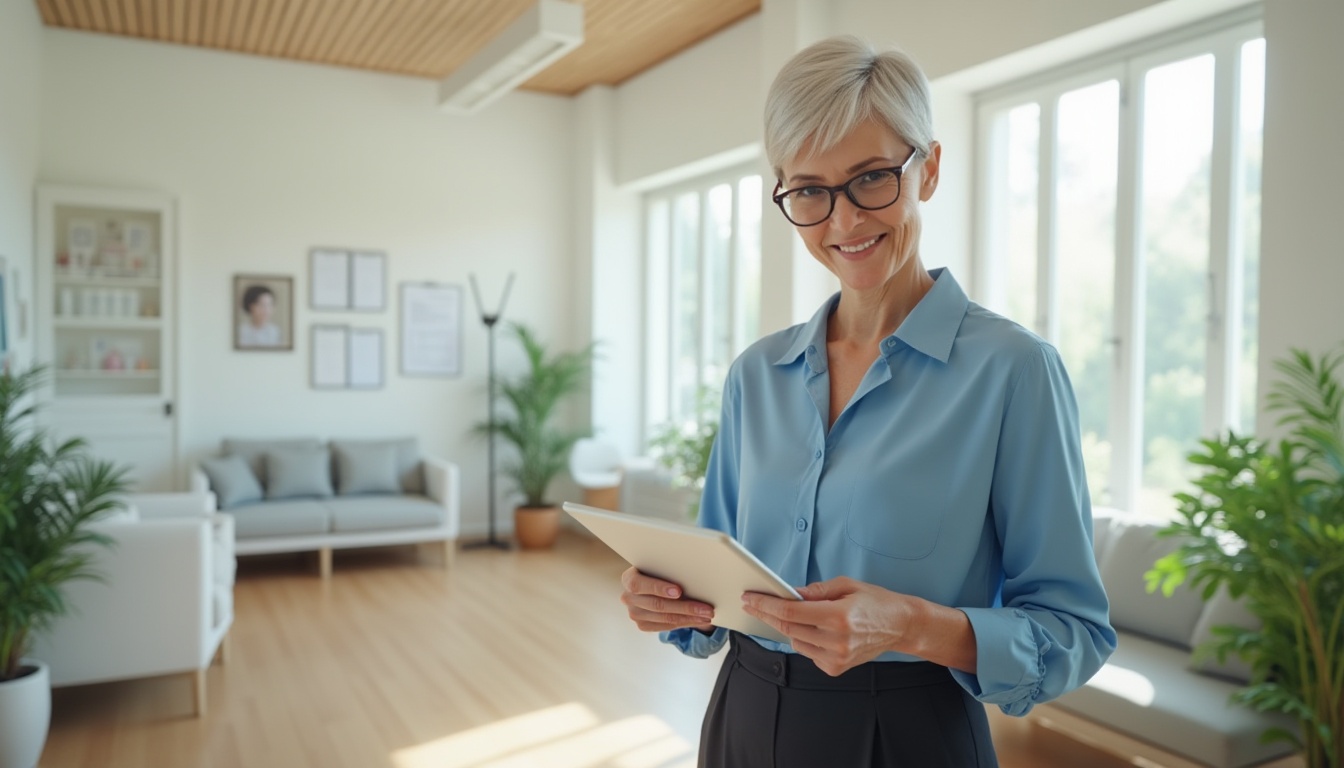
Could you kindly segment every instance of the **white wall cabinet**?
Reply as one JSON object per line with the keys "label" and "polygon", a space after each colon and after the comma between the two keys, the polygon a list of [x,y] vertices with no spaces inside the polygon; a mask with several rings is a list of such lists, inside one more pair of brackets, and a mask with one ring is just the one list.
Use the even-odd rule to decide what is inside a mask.
{"label": "white wall cabinet", "polygon": [[174,329],[175,203],[170,194],[40,184],[37,191],[36,274],[37,360],[49,368],[42,419],[58,438],[84,437],[95,455],[128,466],[134,491],[172,491],[176,485],[177,425]]}

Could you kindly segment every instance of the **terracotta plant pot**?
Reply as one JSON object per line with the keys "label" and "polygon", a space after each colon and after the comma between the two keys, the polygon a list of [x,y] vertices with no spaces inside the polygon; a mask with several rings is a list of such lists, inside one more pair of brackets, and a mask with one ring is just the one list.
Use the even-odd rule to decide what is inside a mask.
{"label": "terracotta plant pot", "polygon": [[558,538],[560,528],[560,510],[557,506],[535,507],[520,506],[516,508],[514,516],[514,535],[521,549],[550,549]]}

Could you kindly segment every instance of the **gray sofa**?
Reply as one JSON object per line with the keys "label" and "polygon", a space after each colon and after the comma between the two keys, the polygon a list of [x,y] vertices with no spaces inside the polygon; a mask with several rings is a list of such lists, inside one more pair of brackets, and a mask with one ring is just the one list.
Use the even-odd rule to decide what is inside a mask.
{"label": "gray sofa", "polygon": [[1041,724],[1130,759],[1139,758],[1169,768],[1234,768],[1299,765],[1286,743],[1261,744],[1258,737],[1266,728],[1278,726],[1295,731],[1295,723],[1287,718],[1259,713],[1228,701],[1249,676],[1250,670],[1241,660],[1229,658],[1225,664],[1191,651],[1210,638],[1213,625],[1255,626],[1255,617],[1221,591],[1206,604],[1199,593],[1184,585],[1170,597],[1147,592],[1144,574],[1161,557],[1176,549],[1177,541],[1154,536],[1160,525],[1127,518],[1112,510],[1098,509],[1094,516],[1094,545],[1099,569],[1111,603],[1111,620],[1119,634],[1119,647],[1101,671],[1082,687],[1032,711]]}
{"label": "gray sofa", "polygon": [[214,491],[220,511],[234,516],[235,552],[238,556],[281,552],[318,551],[322,577],[330,576],[332,549],[434,542],[441,543],[445,568],[451,564],[460,527],[460,473],[456,464],[420,454],[415,438],[319,441],[315,438],[260,439],[224,439],[219,455],[201,461],[192,473],[192,491]]}

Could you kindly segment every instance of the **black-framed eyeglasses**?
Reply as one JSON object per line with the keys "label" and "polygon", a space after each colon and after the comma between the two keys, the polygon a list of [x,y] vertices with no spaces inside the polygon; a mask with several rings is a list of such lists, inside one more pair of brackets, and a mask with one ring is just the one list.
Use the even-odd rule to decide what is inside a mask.
{"label": "black-framed eyeglasses", "polygon": [[868,170],[840,185],[830,187],[818,185],[810,185],[781,191],[782,182],[777,183],[772,198],[790,222],[801,227],[813,226],[824,222],[833,213],[837,194],[842,192],[857,207],[866,210],[879,210],[890,206],[899,199],[903,174],[919,152],[914,148],[910,155],[900,166]]}

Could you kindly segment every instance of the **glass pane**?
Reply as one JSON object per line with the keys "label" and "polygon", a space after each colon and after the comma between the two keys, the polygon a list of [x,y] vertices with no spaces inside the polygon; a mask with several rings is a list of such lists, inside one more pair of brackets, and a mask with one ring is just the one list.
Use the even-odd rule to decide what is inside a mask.
{"label": "glass pane", "polygon": [[1240,145],[1236,148],[1238,173],[1236,182],[1239,205],[1237,211],[1239,236],[1236,241],[1238,259],[1241,267],[1243,292],[1242,297],[1239,399],[1234,412],[1238,414],[1239,423],[1230,426],[1240,432],[1254,432],[1256,411],[1258,346],[1258,298],[1260,263],[1260,190],[1264,102],[1265,40],[1257,39],[1244,44],[1241,51]]}
{"label": "glass pane", "polygon": [[699,379],[699,238],[700,215],[699,194],[690,192],[677,197],[673,205],[672,240],[673,269],[672,274],[673,287],[672,392],[671,417],[677,420],[694,415],[695,398]]}
{"label": "glass pane", "polygon": [[999,149],[1003,154],[993,161],[1000,166],[996,187],[992,192],[994,215],[992,256],[999,266],[996,271],[1005,276],[1006,295],[1001,310],[1009,317],[1029,328],[1036,328],[1037,294],[1037,248],[1039,145],[1039,104],[1031,103],[1014,108],[1001,117],[995,133],[1000,133]]}
{"label": "glass pane", "polygon": [[1119,84],[1113,80],[1065,93],[1060,98],[1057,111],[1058,159],[1056,169],[1057,214],[1054,226],[1059,257],[1057,269],[1059,284],[1059,349],[1069,371],[1078,401],[1085,462],[1093,503],[1111,505],[1110,477],[1112,446],[1108,425],[1114,372],[1113,361],[1114,314],[1115,226],[1119,108]]}
{"label": "glass pane", "polygon": [[1186,487],[1192,474],[1185,457],[1201,436],[1206,392],[1209,227],[1214,57],[1205,55],[1148,70],[1145,83],[1142,172],[1142,243],[1145,274],[1144,418],[1142,487],[1137,509],[1146,514],[1167,515],[1176,507],[1171,493]]}
{"label": "glass pane", "polygon": [[704,321],[702,325],[704,358],[700,382],[703,386],[717,391],[721,386],[733,356],[732,337],[732,266],[731,259],[733,199],[732,184],[724,183],[712,187],[706,195],[705,252]]}
{"label": "glass pane", "polygon": [[671,236],[670,230],[671,202],[666,198],[650,200],[646,216],[646,247],[647,259],[645,296],[647,387],[646,417],[648,426],[659,425],[669,419],[670,395],[669,391],[672,329],[673,320],[670,308],[670,276],[672,271],[670,258]]}
{"label": "glass pane", "polygon": [[737,233],[738,260],[736,335],[733,352],[736,356],[759,337],[761,240],[762,178],[758,175],[751,175],[740,179],[738,186],[738,201],[739,221]]}

